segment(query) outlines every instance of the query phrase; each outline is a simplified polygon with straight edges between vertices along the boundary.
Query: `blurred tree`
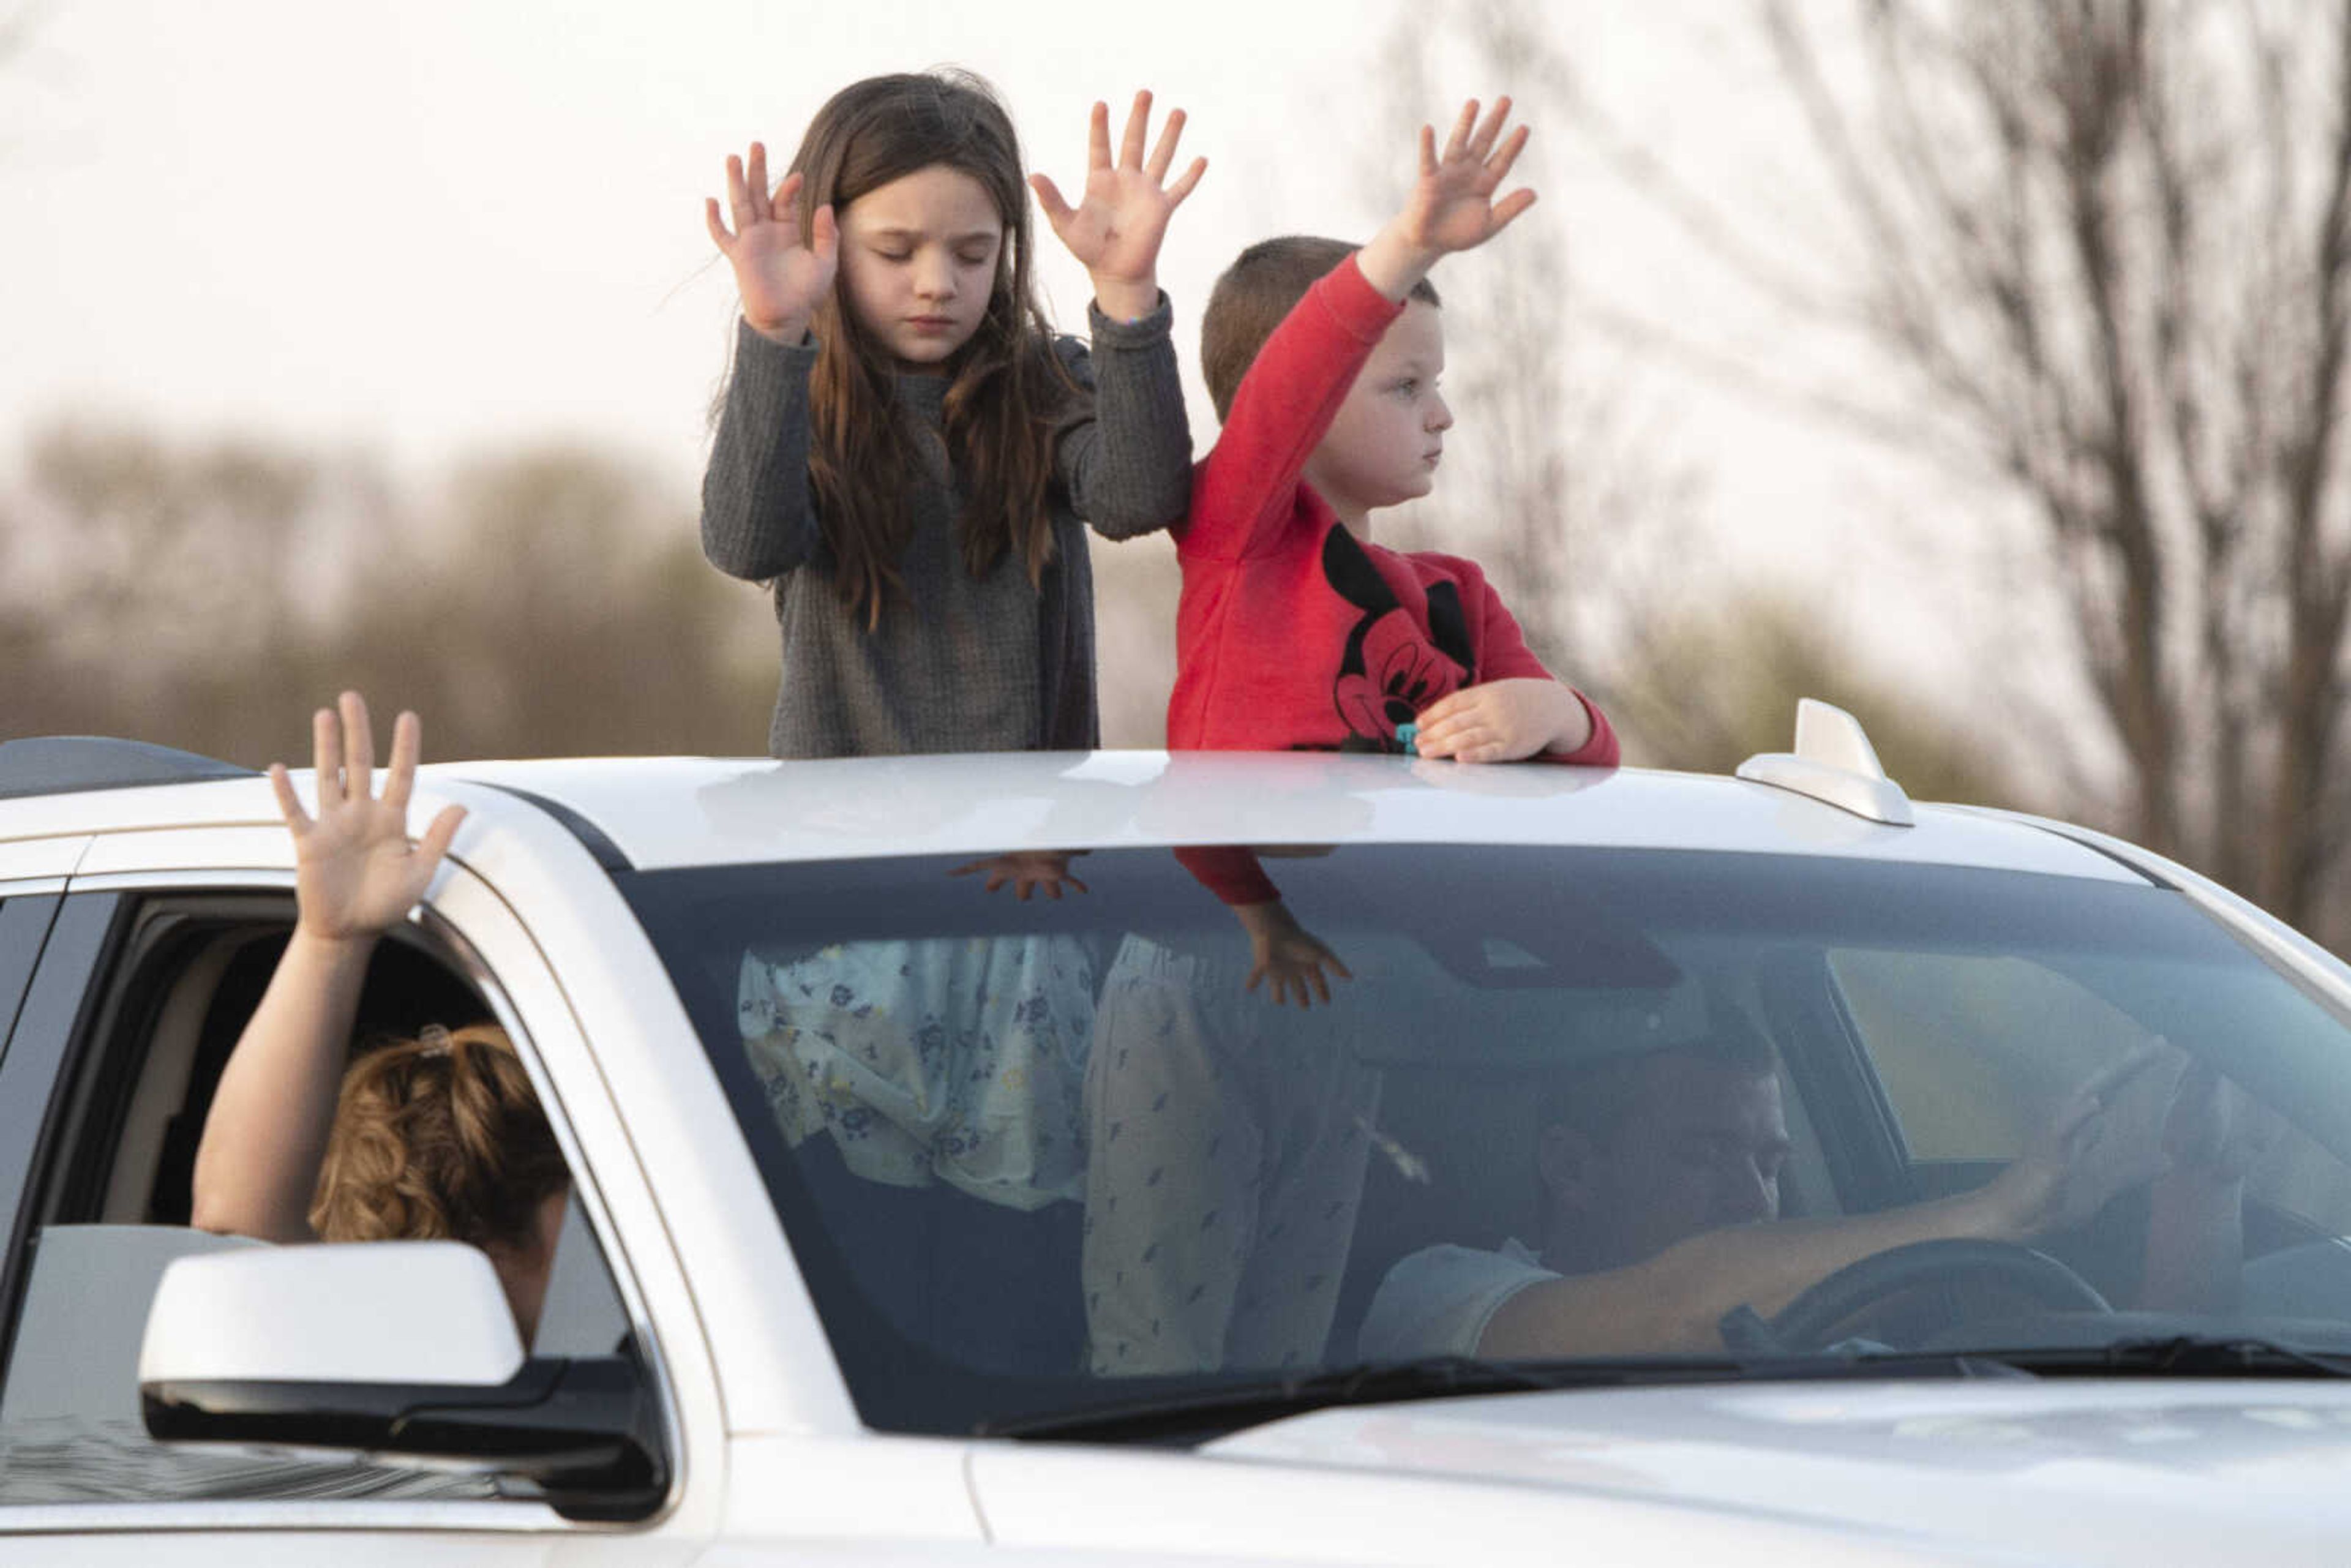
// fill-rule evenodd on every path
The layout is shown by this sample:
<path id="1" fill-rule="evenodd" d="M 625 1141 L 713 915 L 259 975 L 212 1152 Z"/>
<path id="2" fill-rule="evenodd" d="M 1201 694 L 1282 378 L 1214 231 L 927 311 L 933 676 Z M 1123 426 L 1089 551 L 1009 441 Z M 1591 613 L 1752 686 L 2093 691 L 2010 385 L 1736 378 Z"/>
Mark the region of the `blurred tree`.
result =
<path id="1" fill-rule="evenodd" d="M 393 485 L 365 458 L 301 453 L 251 440 L 179 447 L 141 430 L 58 427 L 32 443 L 25 493 L 0 498 L 5 556 L 0 559 L 0 735 L 68 732 L 126 734 L 248 762 L 307 759 L 306 713 L 342 686 L 356 685 L 383 707 L 414 706 L 428 716 L 431 750 L 439 757 L 698 751 L 760 753 L 774 681 L 763 607 L 702 565 L 690 516 L 634 470 L 590 451 L 555 447 L 478 459 L 431 498 Z"/>
<path id="2" fill-rule="evenodd" d="M 2020 786 L 1955 716 L 1938 710 L 1881 673 L 1823 624 L 1815 608 L 1792 595 L 1750 590 L 1707 603 L 1663 604 L 1633 629 L 1611 687 L 1612 716 L 1625 733 L 1627 750 L 1650 766 L 1725 774 L 1756 753 L 1787 751 L 1792 744 L 1797 699 L 1810 695 L 1836 705 L 1860 717 L 1888 774 L 1914 799 L 2022 807 Z"/>
<path id="3" fill-rule="evenodd" d="M 1638 363 L 1595 358 L 1573 325 L 1575 293 L 1566 232 L 1575 214 L 1558 201 L 1531 208 L 1491 248 L 1447 266 L 1438 278 L 1448 324 L 1447 396 L 1458 415 L 1442 481 L 1431 500 L 1406 510 L 1396 534 L 1431 548 L 1472 553 L 1494 579 L 1545 663 L 1599 698 L 1623 734 L 1628 762 L 1726 772 L 1748 756 L 1792 745 L 1796 700 L 1808 695 L 1840 704 L 1862 716 L 1894 776 L 1916 794 L 1940 799 L 2016 801 L 2022 790 L 1951 713 L 1861 673 L 1865 662 L 1793 598 L 1708 571 L 1700 517 L 1704 472 L 1665 448 L 1642 421 Z M 1441 66 L 1457 66 L 1485 91 L 1512 93 L 1521 120 L 1541 127 L 1578 92 L 1553 13 L 1533 0 L 1486 0 L 1451 12 L 1436 39 L 1420 13 L 1403 14 L 1384 41 L 1379 70 L 1381 113 L 1394 148 L 1408 147 L 1413 128 L 1448 109 L 1433 82 Z M 1364 180 L 1365 205 L 1383 211 L 1395 201 L 1394 158 L 1385 157 Z M 1543 183 L 1539 141 L 1510 183 Z"/>
<path id="4" fill-rule="evenodd" d="M 1967 0 L 1855 0 L 1850 32 L 1830 33 L 1818 8 L 1760 0 L 1763 31 L 1855 236 L 1852 298 L 1764 260 L 1714 204 L 1673 183 L 1620 136 L 1598 138 L 1699 244 L 1792 308 L 1854 329 L 1907 373 L 1907 385 L 1834 393 L 1876 429 L 2005 486 L 2039 519 L 2085 684 L 2129 767 L 2123 831 L 2209 870 L 2297 924 L 2334 919 L 2322 901 L 2346 854 L 2345 621 L 2351 596 L 2351 488 L 2342 410 L 2351 318 L 2351 21 L 2337 0 L 2058 0 L 1988 6 Z"/>

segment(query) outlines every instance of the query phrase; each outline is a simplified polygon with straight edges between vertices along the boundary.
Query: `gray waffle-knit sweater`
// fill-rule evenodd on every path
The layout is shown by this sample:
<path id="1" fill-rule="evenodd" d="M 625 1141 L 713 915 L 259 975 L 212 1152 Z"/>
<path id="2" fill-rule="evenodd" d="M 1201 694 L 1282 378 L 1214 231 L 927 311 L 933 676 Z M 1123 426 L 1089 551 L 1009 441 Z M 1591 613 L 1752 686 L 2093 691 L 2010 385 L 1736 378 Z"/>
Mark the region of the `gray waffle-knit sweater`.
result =
<path id="1" fill-rule="evenodd" d="M 874 631 L 841 600 L 808 483 L 809 382 L 816 345 L 779 346 L 744 326 L 705 479 L 701 534 L 706 559 L 731 576 L 772 583 L 783 664 L 768 747 L 778 758 L 1095 747 L 1098 742 L 1092 583 L 1081 517 L 1109 538 L 1133 538 L 1180 520 L 1189 501 L 1190 440 L 1165 296 L 1152 315 L 1125 324 L 1092 311 L 1092 349 L 1066 337 L 1055 348 L 1090 398 L 1075 399 L 1061 422 L 1050 500 L 1054 552 L 1034 589 L 1017 553 L 1008 550 L 983 578 L 964 568 L 956 523 L 959 502 L 943 441 L 926 442 L 924 472 L 889 478 L 907 485 L 912 538 L 899 564 L 906 595 L 886 603 Z M 908 374 L 895 381 L 901 406 L 921 429 L 941 432 L 945 378 Z"/>

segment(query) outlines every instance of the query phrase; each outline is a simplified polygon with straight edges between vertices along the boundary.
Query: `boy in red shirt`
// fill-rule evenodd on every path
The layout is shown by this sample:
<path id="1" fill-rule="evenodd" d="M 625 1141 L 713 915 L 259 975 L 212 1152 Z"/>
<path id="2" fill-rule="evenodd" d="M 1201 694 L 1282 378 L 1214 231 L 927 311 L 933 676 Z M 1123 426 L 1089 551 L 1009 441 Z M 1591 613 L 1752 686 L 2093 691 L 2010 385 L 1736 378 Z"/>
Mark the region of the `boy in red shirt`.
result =
<path id="1" fill-rule="evenodd" d="M 1475 100 L 1464 107 L 1440 158 L 1431 129 L 1422 127 L 1419 177 L 1400 213 L 1360 252 L 1340 241 L 1290 235 L 1249 246 L 1215 285 L 1203 323 L 1203 370 L 1223 425 L 1216 446 L 1196 469 L 1188 515 L 1175 531 L 1183 577 L 1177 620 L 1178 666 L 1166 724 L 1170 748 L 1372 750 L 1485 763 L 1530 758 L 1610 767 L 1619 759 L 1616 737 L 1599 708 L 1544 668 L 1477 564 L 1462 557 L 1387 549 L 1371 539 L 1371 512 L 1430 493 L 1451 414 L 1437 387 L 1445 355 L 1437 297 L 1426 274 L 1442 256 L 1484 244 L 1534 202 L 1531 190 L 1491 199 L 1527 140 L 1525 127 L 1500 137 L 1511 105 L 1505 97 L 1479 124 Z M 1329 998 L 1324 973 L 1346 969 L 1294 921 L 1252 855 L 1239 849 L 1183 851 L 1179 858 L 1240 917 L 1257 953 L 1249 985 L 1267 981 L 1273 1000 Z"/>
<path id="2" fill-rule="evenodd" d="M 1436 386 L 1445 355 L 1437 300 L 1426 274 L 1442 256 L 1483 245 L 1534 201 L 1531 191 L 1491 200 L 1528 135 L 1523 126 L 1499 140 L 1510 103 L 1504 98 L 1479 124 L 1475 101 L 1464 107 L 1440 158 L 1430 129 L 1421 129 L 1420 174 L 1403 209 L 1364 248 L 1296 235 L 1251 246 L 1215 286 L 1203 325 L 1203 368 L 1224 427 L 1196 473 L 1188 515 L 1175 533 L 1184 578 L 1177 625 L 1178 671 L 1167 716 L 1170 748 L 1406 750 L 1398 728 L 1415 725 L 1419 756 L 1485 762 L 1537 757 L 1605 766 L 1617 761 L 1617 741 L 1602 714 L 1541 664 L 1475 562 L 1435 552 L 1395 552 L 1371 541 L 1370 513 L 1429 493 L 1451 415 Z"/>
<path id="3" fill-rule="evenodd" d="M 1203 326 L 1204 369 L 1224 430 L 1195 476 L 1189 515 L 1176 533 L 1183 572 L 1170 748 L 1384 750 L 1481 763 L 1534 758 L 1606 766 L 1617 761 L 1616 739 L 1598 710 L 1544 669 L 1475 563 L 1454 556 L 1392 551 L 1370 541 L 1370 513 L 1429 492 L 1450 414 L 1436 389 L 1444 347 L 1429 267 L 1496 235 L 1534 199 L 1524 190 L 1493 201 L 1527 134 L 1502 135 L 1508 99 L 1480 123 L 1474 101 L 1464 109 L 1441 155 L 1424 127 L 1418 179 L 1402 211 L 1361 253 L 1340 242 L 1291 236 L 1250 246 L 1216 285 Z M 1348 977 L 1344 965 L 1295 920 L 1248 848 L 1179 850 L 1177 857 L 1231 908 L 1250 939 L 1247 956 L 1210 936 L 1130 934 L 1103 982 L 1088 1072 L 1089 1165 L 1084 1269 L 1092 1369 L 1110 1375 L 1313 1365 L 1324 1357 L 1374 1130 L 1381 1074 L 1353 1050 L 1376 997 L 1334 998 L 1327 977 Z M 1312 1017 L 1243 1001 L 1262 981 L 1272 1002 L 1294 1000 Z"/>

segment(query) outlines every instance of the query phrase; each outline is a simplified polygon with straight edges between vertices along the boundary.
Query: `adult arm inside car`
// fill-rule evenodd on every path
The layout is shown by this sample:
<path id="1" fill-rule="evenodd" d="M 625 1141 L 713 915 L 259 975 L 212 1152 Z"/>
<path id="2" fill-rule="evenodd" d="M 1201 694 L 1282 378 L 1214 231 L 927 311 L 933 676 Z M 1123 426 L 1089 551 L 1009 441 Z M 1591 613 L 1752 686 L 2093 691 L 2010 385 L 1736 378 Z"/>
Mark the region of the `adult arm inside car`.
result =
<path id="1" fill-rule="evenodd" d="M 444 809 L 416 844 L 407 837 L 406 818 L 421 744 L 421 727 L 414 714 L 402 713 L 395 723 L 390 768 L 382 795 L 372 794 L 373 743 L 363 698 L 346 692 L 337 710 L 320 709 L 313 717 L 318 808 L 315 820 L 302 810 L 282 764 L 269 772 L 298 852 L 298 924 L 269 985 L 232 1053 L 209 1111 L 193 1167 L 192 1222 L 199 1228 L 284 1242 L 314 1239 L 308 1214 L 335 1111 L 360 996 L 374 946 L 420 899 L 465 813 L 459 806 Z"/>
<path id="2" fill-rule="evenodd" d="M 1976 1191 L 1876 1213 L 1829 1219 L 1768 1222 L 1716 1229 L 1677 1242 L 1642 1262 L 1600 1272 L 1540 1281 L 1514 1292 L 1494 1312 L 1476 1347 L 1480 1356 L 1536 1358 L 1561 1355 L 1719 1350 L 1722 1316 L 1743 1305 L 1769 1319 L 1817 1281 L 1851 1263 L 1896 1247 L 1940 1239 L 2023 1241 L 2095 1213 L 2114 1194 L 2116 1175 L 2130 1166 L 2098 1146 L 2111 1126 L 2106 1113 L 2116 1091 L 2159 1058 L 2159 1048 L 2132 1053 L 2077 1088 L 2025 1152 L 1990 1183 Z"/>

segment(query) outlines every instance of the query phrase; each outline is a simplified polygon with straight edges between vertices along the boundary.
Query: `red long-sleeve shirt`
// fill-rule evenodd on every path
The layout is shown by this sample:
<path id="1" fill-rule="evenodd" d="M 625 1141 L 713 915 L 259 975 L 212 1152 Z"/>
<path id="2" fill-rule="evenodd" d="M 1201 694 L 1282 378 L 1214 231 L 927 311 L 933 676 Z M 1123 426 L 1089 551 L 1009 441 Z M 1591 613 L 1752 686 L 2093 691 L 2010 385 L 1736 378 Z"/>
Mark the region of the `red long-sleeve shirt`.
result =
<path id="1" fill-rule="evenodd" d="M 1175 532 L 1183 580 L 1177 618 L 1177 671 L 1167 716 L 1167 745 L 1176 749 L 1355 749 L 1402 752 L 1396 727 L 1460 687 L 1511 677 L 1554 678 L 1528 648 L 1517 622 L 1474 561 L 1436 552 L 1399 552 L 1355 538 L 1301 476 L 1367 357 L 1403 307 L 1373 289 L 1351 256 L 1312 287 L 1268 339 L 1237 391 L 1217 444 L 1196 468 L 1188 516 Z M 1273 894 L 1253 861 L 1225 866 L 1215 851 L 1182 856 L 1227 903 L 1257 902 Z M 1583 747 L 1547 760 L 1613 767 L 1619 744 L 1604 714 L 1579 692 L 1593 729 Z"/>
<path id="2" fill-rule="evenodd" d="M 1301 475 L 1365 360 L 1402 308 L 1372 288 L 1350 256 L 1313 286 L 1270 337 L 1241 382 L 1216 445 L 1196 469 L 1189 514 L 1175 533 L 1183 579 L 1177 618 L 1177 672 L 1168 710 L 1168 746 L 1178 748 L 1402 750 L 1395 728 L 1458 688 L 1510 677 L 1553 678 L 1527 647 L 1517 622 L 1473 560 L 1436 552 L 1399 552 L 1354 538 Z M 1593 735 L 1580 749 L 1551 759 L 1608 766 L 1618 760 L 1617 741 L 1604 715 L 1585 698 Z"/>

